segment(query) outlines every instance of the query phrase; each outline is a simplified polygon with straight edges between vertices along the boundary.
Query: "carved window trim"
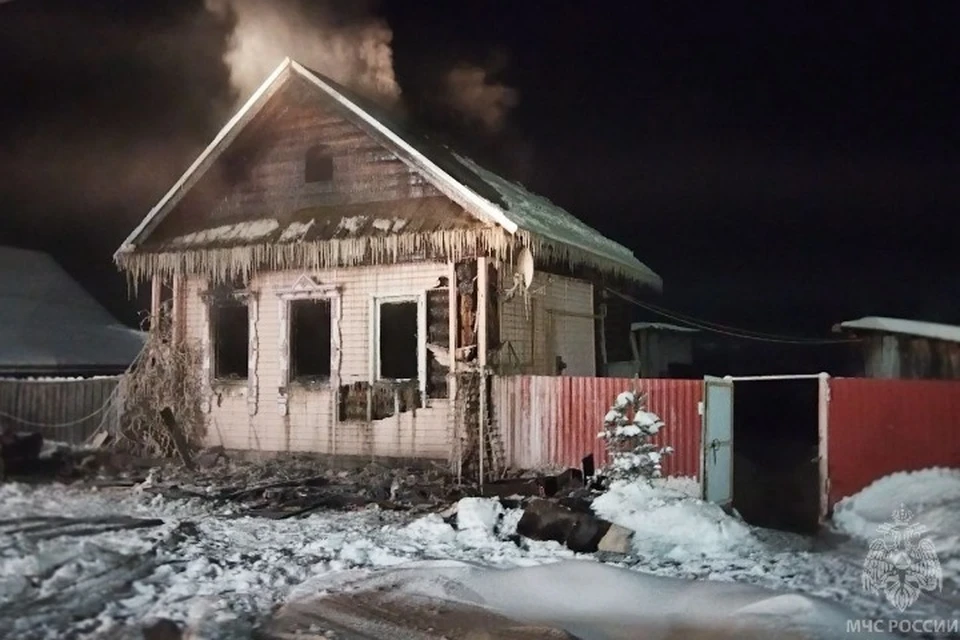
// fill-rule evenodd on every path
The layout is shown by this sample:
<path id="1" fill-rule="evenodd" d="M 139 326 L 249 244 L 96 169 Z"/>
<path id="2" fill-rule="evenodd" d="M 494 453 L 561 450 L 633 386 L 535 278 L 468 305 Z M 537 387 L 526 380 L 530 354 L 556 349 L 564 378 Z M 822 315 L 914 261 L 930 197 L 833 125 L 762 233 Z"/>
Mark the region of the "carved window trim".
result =
<path id="1" fill-rule="evenodd" d="M 328 388 L 334 391 L 339 389 L 342 358 L 341 339 L 342 290 L 340 286 L 320 283 L 308 275 L 301 275 L 292 286 L 278 289 L 276 293 L 279 300 L 278 308 L 279 326 L 279 368 L 278 407 L 281 415 L 287 415 L 288 409 L 289 388 L 292 382 L 290 377 L 291 367 L 290 355 L 291 321 L 291 302 L 301 300 L 328 300 L 330 304 L 330 348 L 330 375 L 327 383 L 318 385 L 317 388 Z"/>
<path id="2" fill-rule="evenodd" d="M 419 390 L 424 407 L 426 404 L 427 362 L 427 311 L 426 304 L 427 300 L 426 291 L 420 291 L 415 293 L 405 294 L 373 295 L 370 300 L 369 369 L 368 375 L 370 384 L 383 381 L 380 375 L 380 346 L 379 341 L 380 329 L 381 305 L 385 303 L 410 302 L 417 302 L 417 378 Z"/>
<path id="3" fill-rule="evenodd" d="M 204 413 L 211 412 L 212 398 L 227 389 L 236 388 L 245 382 L 248 411 L 249 415 L 255 415 L 258 410 L 259 373 L 257 368 L 259 363 L 259 342 L 258 331 L 259 309 L 258 291 L 248 288 L 235 290 L 227 293 L 213 289 L 200 292 L 202 316 L 202 324 L 205 328 L 201 340 L 202 362 L 202 376 L 204 395 L 201 408 Z M 217 379 L 215 364 L 215 347 L 213 339 L 213 308 L 219 303 L 226 300 L 232 300 L 246 305 L 248 314 L 248 371 L 246 380 L 234 382 Z"/>

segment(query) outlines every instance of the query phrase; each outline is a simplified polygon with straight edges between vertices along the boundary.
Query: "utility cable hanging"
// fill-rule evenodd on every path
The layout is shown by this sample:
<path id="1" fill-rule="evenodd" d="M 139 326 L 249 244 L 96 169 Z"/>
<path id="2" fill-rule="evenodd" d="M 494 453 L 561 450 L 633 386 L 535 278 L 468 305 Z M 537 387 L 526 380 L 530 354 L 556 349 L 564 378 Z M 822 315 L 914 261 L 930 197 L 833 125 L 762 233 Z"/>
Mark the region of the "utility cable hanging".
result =
<path id="1" fill-rule="evenodd" d="M 636 304 L 642 305 L 655 312 L 671 316 L 687 322 L 698 324 L 724 331 L 733 332 L 744 336 L 786 341 L 821 344 L 825 342 L 830 343 L 857 342 L 857 340 L 845 339 L 833 339 L 805 338 L 793 336 L 787 336 L 749 330 L 704 320 L 679 312 L 670 310 L 652 303 L 636 301 Z"/>
<path id="2" fill-rule="evenodd" d="M 801 338 L 762 333 L 750 331 L 697 319 L 678 312 L 673 312 L 649 303 L 642 302 L 628 295 L 612 289 L 604 287 L 611 294 L 627 302 L 644 309 L 677 322 L 706 331 L 738 338 L 762 342 L 783 344 L 816 346 L 855 343 L 861 341 L 854 339 L 829 339 Z"/>
<path id="3" fill-rule="evenodd" d="M 29 427 L 48 428 L 65 428 L 75 426 L 95 417 L 112 407 L 117 399 L 120 384 L 119 381 L 100 407 L 86 416 L 69 421 L 60 423 L 48 423 L 31 421 L 0 410 L 0 417 Z"/>
<path id="4" fill-rule="evenodd" d="M 99 415 L 114 407 L 115 403 L 122 402 L 120 394 L 126 378 L 140 361 L 143 357 L 145 351 L 141 349 L 122 374 L 118 375 L 118 383 L 111 391 L 100 407 L 84 417 L 61 423 L 44 423 L 27 420 L 0 410 L 0 417 L 28 427 L 47 428 L 53 429 L 66 428 L 78 425 Z M 105 416 L 98 426 L 98 430 L 103 424 Z"/>

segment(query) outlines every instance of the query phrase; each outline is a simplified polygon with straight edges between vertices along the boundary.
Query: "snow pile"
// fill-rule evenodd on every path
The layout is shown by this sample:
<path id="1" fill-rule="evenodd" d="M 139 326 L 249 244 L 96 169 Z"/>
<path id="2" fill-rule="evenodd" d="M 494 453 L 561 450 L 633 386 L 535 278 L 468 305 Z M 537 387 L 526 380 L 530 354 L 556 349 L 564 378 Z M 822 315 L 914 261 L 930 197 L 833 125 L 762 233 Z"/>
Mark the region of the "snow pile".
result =
<path id="1" fill-rule="evenodd" d="M 893 522 L 893 513 L 902 506 L 912 514 L 911 522 L 922 525 L 926 530 L 925 536 L 933 540 L 945 577 L 960 580 L 960 469 L 932 468 L 913 472 L 900 472 L 879 479 L 856 495 L 842 500 L 836 505 L 833 518 L 835 525 L 840 531 L 864 540 L 871 540 L 879 536 L 878 528 L 881 524 Z"/>
<path id="2" fill-rule="evenodd" d="M 479 498 L 462 498 L 457 505 L 457 526 L 460 533 L 473 538 L 479 537 L 485 539 L 494 535 L 503 512 L 503 508 L 499 500 Z"/>
<path id="3" fill-rule="evenodd" d="M 840 605 L 800 594 L 774 591 L 744 584 L 695 581 L 664 578 L 581 559 L 525 568 L 500 570 L 453 564 L 408 565 L 400 570 L 379 572 L 351 581 L 350 588 L 357 591 L 403 593 L 415 602 L 417 597 L 481 607 L 520 622 L 560 627 L 585 640 L 606 640 L 634 638 L 715 637 L 792 637 L 815 638 L 858 637 L 847 633 L 846 623 L 857 616 Z"/>
<path id="4" fill-rule="evenodd" d="M 675 482 L 672 487 L 666 483 L 635 482 L 614 482 L 609 489 L 593 501 L 592 506 L 598 516 L 634 531 L 633 546 L 637 554 L 662 556 L 680 562 L 705 556 L 739 555 L 758 548 L 758 544 L 748 526 L 727 514 L 718 506 L 698 499 L 689 494 L 688 482 Z"/>

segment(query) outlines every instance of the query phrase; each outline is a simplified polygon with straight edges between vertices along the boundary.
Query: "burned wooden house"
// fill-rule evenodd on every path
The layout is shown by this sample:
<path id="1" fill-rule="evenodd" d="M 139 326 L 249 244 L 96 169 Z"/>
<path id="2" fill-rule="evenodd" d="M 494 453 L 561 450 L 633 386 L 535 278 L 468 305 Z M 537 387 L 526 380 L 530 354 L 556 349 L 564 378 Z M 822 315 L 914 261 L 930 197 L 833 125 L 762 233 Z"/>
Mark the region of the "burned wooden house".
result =
<path id="1" fill-rule="evenodd" d="M 834 327 L 834 331 L 844 333 L 857 340 L 854 358 L 853 375 L 875 378 L 928 379 L 960 379 L 960 327 L 937 323 L 885 317 L 867 317 L 844 322 Z"/>
<path id="2" fill-rule="evenodd" d="M 269 77 L 123 243 L 114 258 L 135 282 L 151 281 L 172 291 L 174 337 L 200 345 L 209 442 L 229 448 L 411 458 L 464 459 L 490 413 L 487 373 L 596 375 L 600 322 L 598 284 L 614 280 L 621 286 L 659 289 L 661 279 L 621 245 L 606 238 L 550 202 L 409 131 L 376 108 L 320 74 L 287 59 Z"/>

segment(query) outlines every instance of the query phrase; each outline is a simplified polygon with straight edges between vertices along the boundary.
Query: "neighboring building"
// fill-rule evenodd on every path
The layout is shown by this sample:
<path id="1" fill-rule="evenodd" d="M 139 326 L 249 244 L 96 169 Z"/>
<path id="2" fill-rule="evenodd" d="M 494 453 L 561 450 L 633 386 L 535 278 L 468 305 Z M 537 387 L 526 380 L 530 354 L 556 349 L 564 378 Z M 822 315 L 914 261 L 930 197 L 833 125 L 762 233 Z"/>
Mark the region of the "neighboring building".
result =
<path id="1" fill-rule="evenodd" d="M 871 378 L 936 379 L 960 379 L 960 326 L 884 317 L 867 317 L 857 320 L 842 322 L 833 329 L 863 341 L 857 347 L 859 360 L 855 374 Z"/>
<path id="2" fill-rule="evenodd" d="M 598 358 L 599 284 L 660 290 L 660 278 L 621 245 L 599 234 L 560 208 L 443 147 L 428 143 L 325 77 L 287 59 L 273 73 L 120 247 L 114 258 L 137 282 L 149 279 L 172 286 L 174 332 L 201 346 L 210 441 L 231 448 L 463 460 L 490 410 L 484 372 L 595 376 Z"/>
<path id="3" fill-rule="evenodd" d="M 145 334 L 122 325 L 60 267 L 52 257 L 43 253 L 8 247 L 0 247 L 0 377 L 69 377 L 118 374 L 125 372 L 144 346 Z"/>
<path id="4" fill-rule="evenodd" d="M 633 322 L 631 326 L 629 341 L 633 357 L 630 361 L 611 362 L 607 368 L 607 375 L 613 377 L 672 378 L 686 378 L 693 377 L 694 369 L 694 340 L 699 334 L 698 330 L 690 327 L 665 323 L 651 322 Z"/>

